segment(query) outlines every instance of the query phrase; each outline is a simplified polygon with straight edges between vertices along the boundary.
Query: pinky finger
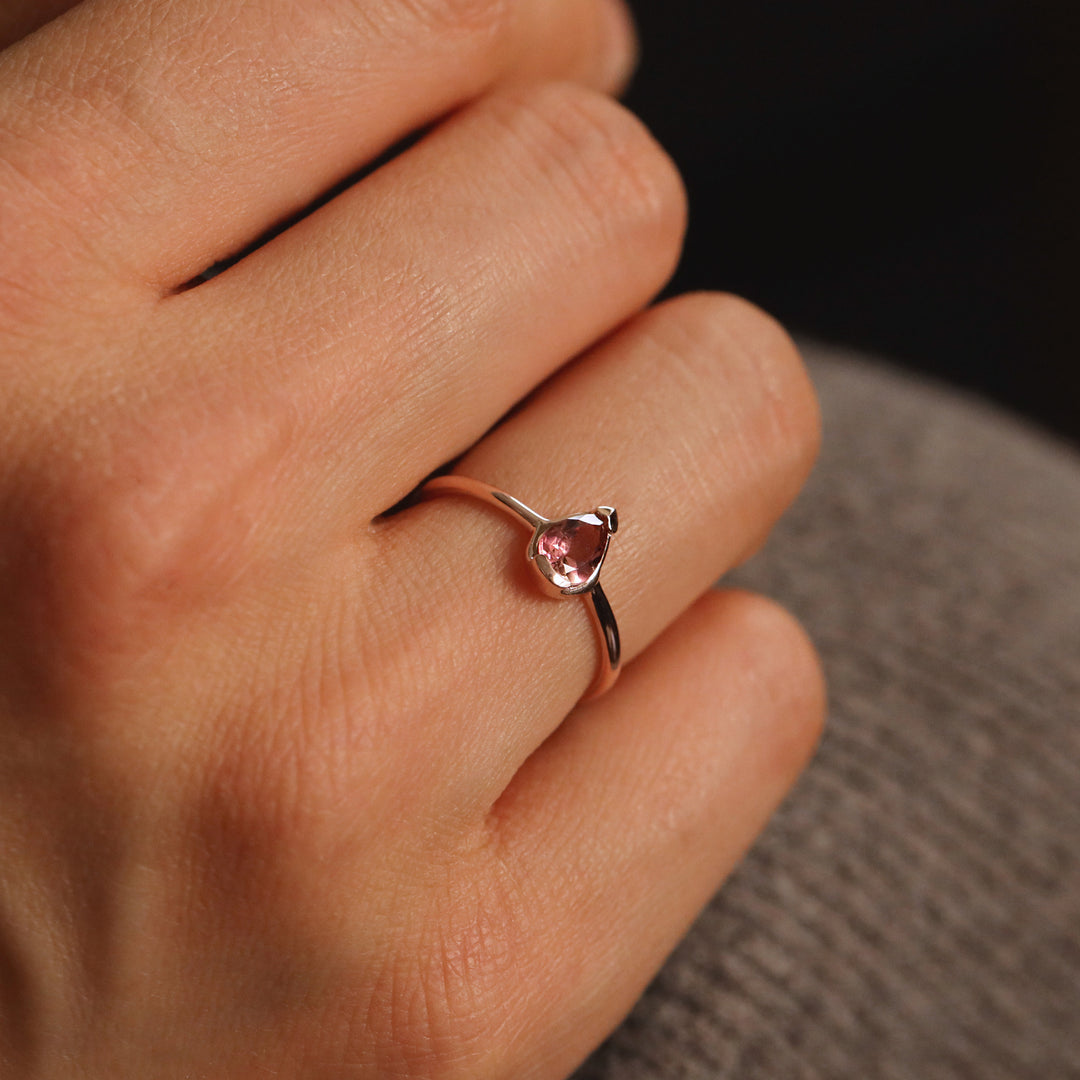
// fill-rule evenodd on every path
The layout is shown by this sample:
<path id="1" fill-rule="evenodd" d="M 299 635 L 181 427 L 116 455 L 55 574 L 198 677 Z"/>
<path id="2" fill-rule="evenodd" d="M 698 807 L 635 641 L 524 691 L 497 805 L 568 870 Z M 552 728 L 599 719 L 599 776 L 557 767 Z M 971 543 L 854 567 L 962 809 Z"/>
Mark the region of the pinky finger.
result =
<path id="1" fill-rule="evenodd" d="M 819 737 L 824 714 L 824 688 L 815 652 L 793 618 L 769 601 L 746 593 L 727 591 L 707 594 L 627 670 L 622 681 L 608 696 L 580 707 L 523 767 L 492 812 L 491 828 L 527 911 L 532 940 L 526 952 L 532 990 L 521 1004 L 520 1056 L 508 1074 L 529 1078 L 532 1062 L 544 1061 L 543 1076 L 568 1073 L 622 1018 L 699 911 L 748 848 L 808 760 Z"/>

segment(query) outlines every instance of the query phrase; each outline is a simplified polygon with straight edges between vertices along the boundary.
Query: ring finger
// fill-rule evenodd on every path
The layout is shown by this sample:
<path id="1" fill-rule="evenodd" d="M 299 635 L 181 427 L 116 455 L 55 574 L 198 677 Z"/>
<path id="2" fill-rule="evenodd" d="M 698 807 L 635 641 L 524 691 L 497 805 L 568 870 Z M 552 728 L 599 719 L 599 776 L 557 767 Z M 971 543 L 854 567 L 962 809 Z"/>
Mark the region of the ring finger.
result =
<path id="1" fill-rule="evenodd" d="M 478 444 L 454 470 L 503 489 L 552 519 L 610 504 L 619 511 L 620 526 L 604 566 L 601 580 L 620 623 L 625 658 L 630 661 L 724 572 L 755 549 L 804 481 L 817 447 L 818 423 L 814 394 L 790 340 L 772 320 L 745 302 L 724 296 L 694 295 L 666 303 L 640 316 L 612 339 L 549 381 L 527 405 Z M 384 522 L 380 556 L 403 584 L 401 619 L 414 629 L 418 664 L 407 676 L 439 699 L 441 687 L 451 680 L 465 705 L 440 724 L 436 705 L 422 733 L 434 760 L 453 754 L 458 767 L 437 770 L 449 802 L 482 811 L 585 691 L 598 662 L 595 642 L 581 600 L 553 600 L 541 595 L 525 572 L 526 533 L 496 511 L 467 497 L 444 497 L 420 504 Z"/>

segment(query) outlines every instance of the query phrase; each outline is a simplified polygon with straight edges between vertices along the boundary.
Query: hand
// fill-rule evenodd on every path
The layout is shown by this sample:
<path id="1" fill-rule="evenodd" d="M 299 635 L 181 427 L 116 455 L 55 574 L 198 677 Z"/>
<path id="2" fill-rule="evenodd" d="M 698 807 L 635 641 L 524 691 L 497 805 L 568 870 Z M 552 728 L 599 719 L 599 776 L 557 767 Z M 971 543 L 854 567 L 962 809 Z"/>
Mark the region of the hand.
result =
<path id="1" fill-rule="evenodd" d="M 613 1027 L 769 815 L 812 750 L 822 717 L 822 688 L 813 652 L 790 618 L 765 600 L 708 586 L 760 543 L 809 470 L 817 435 L 814 399 L 791 343 L 770 319 L 734 298 L 692 295 L 640 313 L 671 271 L 682 238 L 683 194 L 671 164 L 633 117 L 602 94 L 624 78 L 631 44 L 610 0 L 257 0 L 236 3 L 90 0 L 0 53 L 0 1058 L 4 1078 L 379 1077 L 559 1078 Z M 611 503 L 623 519 L 604 572 L 630 666 L 610 695 L 579 705 L 597 657 L 582 602 L 546 599 L 524 575 L 521 530 L 483 505 L 445 497 L 386 514 L 434 468 L 464 453 L 458 468 L 555 515 Z M 454 110 L 417 144 L 206 283 L 182 287 L 396 142 Z M 9 35 L 30 29 L 35 5 L 10 6 Z"/>

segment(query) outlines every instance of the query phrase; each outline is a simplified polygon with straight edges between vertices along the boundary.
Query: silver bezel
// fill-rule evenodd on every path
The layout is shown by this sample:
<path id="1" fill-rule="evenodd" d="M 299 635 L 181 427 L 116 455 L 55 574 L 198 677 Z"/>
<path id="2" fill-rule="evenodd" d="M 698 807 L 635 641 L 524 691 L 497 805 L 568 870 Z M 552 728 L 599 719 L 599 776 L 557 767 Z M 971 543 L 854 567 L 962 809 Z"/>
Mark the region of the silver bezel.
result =
<path id="1" fill-rule="evenodd" d="M 594 510 L 554 519 L 541 519 L 535 526 L 526 556 L 537 570 L 542 590 L 549 596 L 564 597 L 582 596 L 592 591 L 597 585 L 612 537 L 618 529 L 618 518 L 616 510 L 610 507 L 599 507 Z M 564 588 L 553 582 L 554 571 L 549 561 L 538 549 L 540 538 L 550 526 L 560 521 L 586 518 L 590 516 L 596 517 L 604 528 L 604 546 L 596 566 L 588 579 L 581 584 Z"/>

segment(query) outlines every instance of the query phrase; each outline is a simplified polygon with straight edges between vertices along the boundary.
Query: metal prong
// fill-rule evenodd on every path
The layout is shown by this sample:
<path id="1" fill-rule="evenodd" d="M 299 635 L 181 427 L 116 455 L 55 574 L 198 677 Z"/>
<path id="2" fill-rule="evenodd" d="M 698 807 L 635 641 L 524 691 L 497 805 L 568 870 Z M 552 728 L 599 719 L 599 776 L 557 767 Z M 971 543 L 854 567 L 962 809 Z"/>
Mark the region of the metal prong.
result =
<path id="1" fill-rule="evenodd" d="M 618 531 L 618 515 L 616 509 L 611 507 L 603 506 L 597 508 L 597 514 L 607 522 L 609 532 L 613 535 Z"/>

